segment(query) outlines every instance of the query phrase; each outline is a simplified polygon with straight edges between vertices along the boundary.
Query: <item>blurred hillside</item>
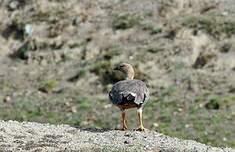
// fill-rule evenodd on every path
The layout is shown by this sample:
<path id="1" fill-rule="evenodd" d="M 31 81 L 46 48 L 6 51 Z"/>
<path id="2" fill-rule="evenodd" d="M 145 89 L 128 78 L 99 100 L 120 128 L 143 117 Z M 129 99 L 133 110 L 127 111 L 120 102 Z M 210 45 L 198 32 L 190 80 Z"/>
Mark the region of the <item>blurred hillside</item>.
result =
<path id="1" fill-rule="evenodd" d="M 0 118 L 6 120 L 10 119 L 54 123 L 64 123 L 88 127 L 109 128 L 119 127 L 119 110 L 111 105 L 108 99 L 107 94 L 113 83 L 121 79 L 122 75 L 112 72 L 113 66 L 120 62 L 128 62 L 135 66 L 136 78 L 144 80 L 149 86 L 151 93 L 151 101 L 145 106 L 144 117 L 146 126 L 151 129 L 172 136 L 188 139 L 192 139 L 216 146 L 226 146 L 235 147 L 235 27 L 235 1 L 231 0 L 126 0 L 69 0 L 65 1 L 59 0 L 0 0 L 0 87 Z M 128 125 L 134 129 L 136 121 L 136 115 L 134 110 L 130 110 L 128 117 Z"/>

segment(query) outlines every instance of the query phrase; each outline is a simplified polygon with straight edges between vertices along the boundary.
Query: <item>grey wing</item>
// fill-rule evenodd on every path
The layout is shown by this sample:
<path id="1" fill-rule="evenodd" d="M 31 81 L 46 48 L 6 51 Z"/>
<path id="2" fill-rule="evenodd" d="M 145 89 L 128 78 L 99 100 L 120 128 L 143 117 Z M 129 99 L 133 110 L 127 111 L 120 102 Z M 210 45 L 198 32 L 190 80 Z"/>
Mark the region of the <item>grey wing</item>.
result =
<path id="1" fill-rule="evenodd" d="M 112 89 L 109 94 L 109 97 L 111 101 L 115 104 L 119 104 L 123 103 L 132 102 L 136 103 L 137 105 L 141 105 L 147 101 L 149 97 L 149 93 L 148 88 L 147 88 L 145 83 L 139 80 L 130 80 L 128 81 L 123 81 L 114 85 Z"/>
<path id="2" fill-rule="evenodd" d="M 138 92 L 136 99 L 135 98 L 135 103 L 139 105 L 146 103 L 147 99 L 148 101 L 149 95 L 148 94 L 150 93 L 146 92 L 140 92 L 139 94 Z"/>
<path id="3" fill-rule="evenodd" d="M 136 96 L 137 96 L 135 93 L 127 91 L 124 91 L 120 92 L 111 90 L 109 93 L 109 97 L 110 99 L 113 103 L 114 104 L 122 104 L 130 102 L 134 102 L 136 100 Z"/>
<path id="4" fill-rule="evenodd" d="M 149 91 L 147 87 L 145 86 L 147 85 L 143 85 L 139 86 L 138 90 L 137 93 L 138 91 L 135 101 L 135 103 L 139 105 L 145 104 L 149 98 Z"/>

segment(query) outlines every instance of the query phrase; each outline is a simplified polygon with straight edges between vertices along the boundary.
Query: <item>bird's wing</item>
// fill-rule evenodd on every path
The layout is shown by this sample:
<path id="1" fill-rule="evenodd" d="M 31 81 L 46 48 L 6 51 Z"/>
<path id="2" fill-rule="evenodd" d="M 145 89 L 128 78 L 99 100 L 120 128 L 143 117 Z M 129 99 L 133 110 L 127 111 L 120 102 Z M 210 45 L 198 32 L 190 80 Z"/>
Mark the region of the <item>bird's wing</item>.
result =
<path id="1" fill-rule="evenodd" d="M 122 94 L 122 95 L 124 99 L 124 100 L 131 101 L 135 101 L 137 94 L 129 91 L 126 91 L 119 93 Z"/>
<path id="2" fill-rule="evenodd" d="M 147 100 L 149 96 L 149 92 L 144 82 L 143 82 L 139 80 L 124 80 L 115 84 L 109 94 L 109 97 L 114 104 L 120 104 L 128 102 L 133 102 L 138 105 L 142 105 Z"/>
<path id="3" fill-rule="evenodd" d="M 147 97 L 146 93 L 141 94 L 133 93 L 135 92 L 126 91 L 124 92 L 122 92 L 120 93 L 122 97 L 122 102 L 124 103 L 133 102 L 138 105 L 142 105 L 147 99 Z"/>
<path id="4" fill-rule="evenodd" d="M 110 91 L 109 93 L 109 97 L 111 101 L 112 101 L 116 104 L 120 104 L 130 102 L 134 102 L 136 100 L 137 94 L 129 91 L 115 92 Z"/>

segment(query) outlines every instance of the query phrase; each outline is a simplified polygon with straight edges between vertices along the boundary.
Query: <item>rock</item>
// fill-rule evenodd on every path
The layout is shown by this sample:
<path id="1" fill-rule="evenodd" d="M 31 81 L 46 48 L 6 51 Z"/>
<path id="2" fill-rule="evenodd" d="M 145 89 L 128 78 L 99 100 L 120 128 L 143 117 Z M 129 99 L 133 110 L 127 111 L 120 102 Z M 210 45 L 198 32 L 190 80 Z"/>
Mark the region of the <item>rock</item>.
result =
<path id="1" fill-rule="evenodd" d="M 15 0 L 11 1 L 8 5 L 8 8 L 13 11 L 14 10 L 16 10 L 19 6 L 20 5 L 19 1 Z"/>
<path id="2" fill-rule="evenodd" d="M 201 52 L 197 58 L 194 64 L 193 63 L 193 67 L 197 69 L 200 68 L 204 67 L 205 65 L 209 63 L 212 59 L 216 57 L 216 54 L 212 52 Z"/>
<path id="3" fill-rule="evenodd" d="M 230 43 L 226 43 L 222 44 L 222 46 L 220 48 L 220 52 L 223 53 L 228 53 L 230 50 L 232 46 L 232 44 Z"/>
<path id="4" fill-rule="evenodd" d="M 8 94 L 3 100 L 3 102 L 7 103 L 11 102 L 11 98 Z"/>
<path id="5" fill-rule="evenodd" d="M 1 151 L 66 151 L 88 151 L 150 151 L 173 152 L 190 152 L 194 151 L 207 152 L 234 152 L 234 149 L 228 148 L 218 148 L 209 146 L 190 140 L 183 140 L 166 136 L 153 131 L 143 133 L 134 131 L 121 131 L 114 130 L 92 129 L 88 129 L 76 127 L 72 127 L 67 125 L 57 125 L 43 124 L 31 122 L 4 121 L 0 121 L 0 137 L 1 143 L 0 147 Z M 128 132 L 128 136 L 125 135 Z"/>
<path id="6" fill-rule="evenodd" d="M 27 36 L 31 36 L 33 32 L 33 28 L 31 24 L 26 24 L 24 29 L 25 33 Z"/>

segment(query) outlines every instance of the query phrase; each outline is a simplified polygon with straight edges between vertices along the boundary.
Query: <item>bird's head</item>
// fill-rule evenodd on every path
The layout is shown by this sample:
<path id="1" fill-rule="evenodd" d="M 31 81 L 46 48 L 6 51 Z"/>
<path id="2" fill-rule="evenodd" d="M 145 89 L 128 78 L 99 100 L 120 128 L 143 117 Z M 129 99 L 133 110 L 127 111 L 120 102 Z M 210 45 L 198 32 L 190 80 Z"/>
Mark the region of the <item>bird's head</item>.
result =
<path id="1" fill-rule="evenodd" d="M 119 64 L 113 69 L 116 70 L 120 71 L 125 74 L 127 80 L 128 79 L 133 79 L 134 77 L 134 70 L 132 66 L 130 64 L 126 63 L 121 63 Z"/>

